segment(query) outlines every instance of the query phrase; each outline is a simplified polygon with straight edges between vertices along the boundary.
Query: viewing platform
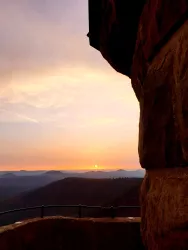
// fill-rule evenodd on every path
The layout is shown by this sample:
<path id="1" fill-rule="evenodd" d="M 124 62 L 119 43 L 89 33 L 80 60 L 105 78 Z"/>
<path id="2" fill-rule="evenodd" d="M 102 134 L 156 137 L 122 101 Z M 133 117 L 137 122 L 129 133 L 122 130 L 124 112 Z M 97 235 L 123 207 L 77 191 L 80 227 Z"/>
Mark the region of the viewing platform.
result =
<path id="1" fill-rule="evenodd" d="M 70 250 L 74 249 L 91 250 L 96 250 L 115 249 L 120 250 L 126 249 L 131 250 L 144 249 L 140 234 L 140 218 L 136 217 L 120 218 L 73 218 L 57 216 L 52 217 L 38 218 L 23 221 L 20 223 L 13 224 L 6 226 L 0 228 L 0 249 L 5 250 L 25 250 L 29 249 L 42 250 L 57 250 L 61 249 Z"/>

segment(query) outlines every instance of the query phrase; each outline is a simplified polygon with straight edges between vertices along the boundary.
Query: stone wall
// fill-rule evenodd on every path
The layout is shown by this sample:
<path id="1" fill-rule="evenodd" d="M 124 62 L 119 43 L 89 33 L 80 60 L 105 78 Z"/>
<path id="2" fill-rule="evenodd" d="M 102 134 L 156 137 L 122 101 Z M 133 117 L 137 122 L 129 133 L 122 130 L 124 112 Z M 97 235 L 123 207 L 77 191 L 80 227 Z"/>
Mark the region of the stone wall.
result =
<path id="1" fill-rule="evenodd" d="M 73 249 L 92 250 L 119 249 L 117 250 L 126 249 L 132 250 L 140 249 L 144 249 L 141 242 L 140 231 L 140 218 L 135 218 L 131 219 L 127 218 L 106 219 L 78 219 L 58 217 L 49 217 L 42 219 L 37 219 L 29 220 L 17 225 L 15 224 L 0 228 L 0 250 L 29 250 L 33 249 L 37 250 L 42 249 L 48 250 Z"/>

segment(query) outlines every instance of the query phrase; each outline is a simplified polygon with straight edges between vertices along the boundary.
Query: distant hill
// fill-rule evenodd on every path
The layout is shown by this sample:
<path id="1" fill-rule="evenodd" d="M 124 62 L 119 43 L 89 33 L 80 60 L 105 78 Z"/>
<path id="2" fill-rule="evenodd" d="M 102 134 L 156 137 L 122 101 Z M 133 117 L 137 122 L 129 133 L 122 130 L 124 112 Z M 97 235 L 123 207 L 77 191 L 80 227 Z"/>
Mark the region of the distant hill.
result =
<path id="1" fill-rule="evenodd" d="M 135 170 L 131 171 L 125 170 L 118 170 L 114 171 L 90 171 L 83 173 L 80 174 L 80 177 L 87 178 L 98 178 L 96 179 L 105 178 L 143 178 L 145 173 L 145 171 L 143 170 Z"/>
<path id="2" fill-rule="evenodd" d="M 61 178 L 66 178 L 67 176 L 67 174 L 62 173 L 64 172 L 53 170 L 49 171 L 48 171 L 42 174 L 42 175 L 47 176 L 55 177 L 59 178 L 63 179 Z"/>
<path id="3" fill-rule="evenodd" d="M 11 173 L 6 173 L 0 176 L 0 178 L 12 178 L 16 177 L 16 175 L 10 172 Z"/>
<path id="4" fill-rule="evenodd" d="M 54 170 L 50 170 L 52 171 L 48 171 L 43 174 L 47 175 L 60 175 L 64 174 L 60 171 Z"/>
<path id="5" fill-rule="evenodd" d="M 98 179 L 121 178 L 143 178 L 145 172 L 143 169 L 130 171 L 121 169 L 116 171 L 91 171 L 83 172 L 59 171 L 55 170 L 47 171 L 25 171 L 25 170 L 9 172 L 0 172 L 0 201 L 19 195 L 21 193 L 29 191 L 46 185 L 52 182 L 66 178 L 70 178 L 74 177 L 81 178 Z"/>
<path id="6" fill-rule="evenodd" d="M 65 178 L 71 177 L 90 178 L 118 178 L 122 177 L 133 178 L 143 178 L 145 173 L 145 170 L 141 169 L 135 170 L 128 170 L 120 169 L 118 170 L 106 171 L 104 170 L 79 172 L 73 171 L 60 171 L 56 170 L 46 171 L 27 171 L 23 170 L 19 171 L 12 171 L 11 173 L 17 176 L 36 176 L 44 174 L 45 175 L 52 175 L 50 176 L 57 175 L 55 176 L 63 174 Z M 0 176 L 11 172 L 6 172 L 0 171 Z"/>
<path id="7" fill-rule="evenodd" d="M 26 207 L 42 205 L 58 205 L 56 204 L 68 205 L 83 204 L 88 205 L 109 206 L 113 205 L 117 206 L 122 205 L 139 205 L 139 190 L 141 183 L 142 179 L 136 178 L 122 179 L 124 178 L 116 179 L 92 179 L 72 178 L 69 178 L 54 182 L 46 186 L 19 196 L 19 197 L 14 198 L 0 203 L 0 207 L 1 211 L 3 211 L 22 207 Z M 46 215 L 55 214 L 59 213 L 63 215 L 76 216 L 77 214 L 77 209 L 64 208 L 58 209 L 53 208 L 53 209 L 46 209 Z M 0 223 L 5 223 L 11 219 L 21 220 L 22 215 L 18 215 L 18 216 L 14 214 L 14 216 L 6 216 L 6 218 L 1 218 Z M 82 212 L 85 213 L 85 216 L 100 216 L 98 210 L 94 210 L 90 209 L 90 211 L 86 210 Z M 35 211 L 33 212 L 26 212 L 27 216 L 38 216 L 40 211 Z M 124 211 L 124 216 L 132 215 L 130 211 Z M 139 215 L 139 210 L 134 211 L 134 215 Z"/>
<path id="8" fill-rule="evenodd" d="M 45 174 L 55 176 L 64 176 L 64 178 L 68 178 L 75 177 L 82 178 L 97 179 L 101 179 L 108 178 L 106 179 L 113 178 L 143 178 L 145 173 L 145 171 L 141 169 L 142 170 L 135 170 L 131 171 L 125 170 L 107 171 L 97 170 L 99 171 L 88 171 L 80 173 L 76 172 L 69 172 L 53 171 L 49 171 L 43 174 Z"/>
<path id="9" fill-rule="evenodd" d="M 31 190 L 36 189 L 40 187 L 44 186 L 57 180 L 63 179 L 65 177 L 58 175 L 47 175 L 27 176 L 18 176 L 12 173 L 7 173 L 0 176 L 0 201 L 5 200 L 18 195 L 21 193 Z"/>
<path id="10" fill-rule="evenodd" d="M 41 170 L 35 171 L 21 170 L 19 171 L 15 171 L 14 174 L 18 176 L 36 176 L 41 174 L 45 172 L 46 171 L 39 171 Z"/>

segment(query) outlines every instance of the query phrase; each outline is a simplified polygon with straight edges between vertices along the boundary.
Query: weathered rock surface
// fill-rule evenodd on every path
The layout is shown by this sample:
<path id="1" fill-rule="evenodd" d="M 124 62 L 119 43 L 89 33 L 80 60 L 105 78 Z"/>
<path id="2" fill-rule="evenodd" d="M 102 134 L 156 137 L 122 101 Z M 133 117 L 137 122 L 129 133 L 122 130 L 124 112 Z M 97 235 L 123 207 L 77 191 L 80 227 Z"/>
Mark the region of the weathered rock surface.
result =
<path id="1" fill-rule="evenodd" d="M 164 46 L 153 60 L 151 64 L 148 68 L 147 74 L 144 80 L 140 99 L 139 151 L 140 161 L 142 167 L 146 169 L 173 168 L 183 166 L 188 166 L 188 85 L 188 20 L 174 35 L 168 43 Z"/>
<path id="2" fill-rule="evenodd" d="M 144 1 L 141 9 L 139 22 L 133 26 L 134 33 L 137 28 L 136 44 L 135 41 L 135 36 L 130 35 L 130 40 L 126 38 L 127 33 L 126 24 L 120 17 L 127 6 L 122 7 L 122 11 L 117 12 L 117 3 L 123 2 L 123 0 L 101 0 L 100 2 L 109 2 L 108 8 L 103 8 L 108 15 L 108 20 L 104 14 L 102 20 L 106 19 L 106 26 L 98 22 L 98 28 L 103 34 L 97 33 L 102 38 L 98 40 L 98 47 L 94 47 L 101 51 L 103 56 L 118 72 L 131 76 L 132 85 L 140 105 L 139 142 L 139 155 L 141 167 L 147 170 L 146 176 L 143 183 L 141 192 L 142 220 L 142 234 L 145 244 L 149 250 L 173 250 L 188 249 L 188 167 L 188 133 L 188 23 L 187 19 L 188 9 L 188 4 L 187 0 L 171 1 L 173 0 L 152 0 Z M 132 39 L 134 47 L 128 43 Z M 132 64 L 131 75 L 128 69 Z M 126 52 L 126 48 L 130 48 L 130 53 Z M 122 28 L 124 24 L 124 30 L 121 34 Z"/>
<path id="3" fill-rule="evenodd" d="M 141 192 L 141 207 L 142 205 L 141 214 L 142 221 L 141 224 L 141 231 L 144 243 L 148 248 L 148 250 L 173 250 L 188 249 L 188 168 L 177 168 L 173 169 L 153 170 L 147 171 L 145 178 L 142 185 Z"/>

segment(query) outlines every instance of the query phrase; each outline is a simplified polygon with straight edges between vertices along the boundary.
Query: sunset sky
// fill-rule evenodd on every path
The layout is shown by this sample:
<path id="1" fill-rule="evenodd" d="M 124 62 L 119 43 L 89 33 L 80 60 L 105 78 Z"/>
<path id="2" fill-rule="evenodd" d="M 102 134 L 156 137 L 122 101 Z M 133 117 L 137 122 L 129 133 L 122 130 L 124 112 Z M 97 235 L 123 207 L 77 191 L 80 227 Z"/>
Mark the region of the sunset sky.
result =
<path id="1" fill-rule="evenodd" d="M 140 168 L 138 161 L 137 148 L 139 109 L 138 103 L 131 87 L 130 79 L 115 72 L 102 57 L 100 53 L 91 48 L 87 37 L 88 29 L 88 9 L 87 0 L 0 0 L 0 120 L 0 170 L 17 170 L 24 169 L 28 170 L 45 169 L 92 169 L 97 164 L 101 169 Z"/>

